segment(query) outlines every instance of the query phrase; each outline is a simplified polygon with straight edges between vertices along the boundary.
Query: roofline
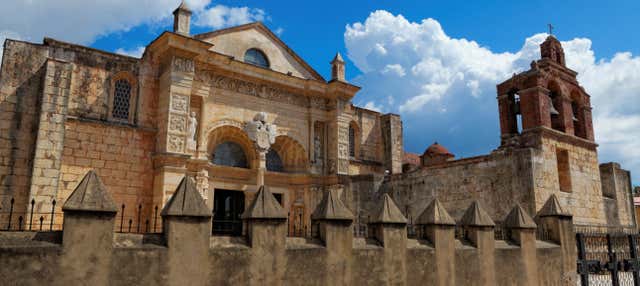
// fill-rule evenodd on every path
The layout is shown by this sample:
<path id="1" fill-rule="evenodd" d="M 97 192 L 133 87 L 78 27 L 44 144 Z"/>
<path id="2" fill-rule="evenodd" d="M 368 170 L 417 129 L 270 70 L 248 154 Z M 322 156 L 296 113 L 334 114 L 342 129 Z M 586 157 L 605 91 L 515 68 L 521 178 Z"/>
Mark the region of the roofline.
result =
<path id="1" fill-rule="evenodd" d="M 261 29 L 267 32 L 269 37 L 273 38 L 276 42 L 284 47 L 286 51 L 290 53 L 298 63 L 299 63 L 306 69 L 315 77 L 319 80 L 326 81 L 320 74 L 303 59 L 292 49 L 274 33 L 263 23 L 259 21 L 249 23 L 237 26 L 226 28 L 204 33 L 193 35 L 193 38 L 200 40 L 207 37 L 215 36 L 232 32 L 245 30 L 254 27 Z"/>
<path id="2" fill-rule="evenodd" d="M 110 56 L 114 56 L 124 58 L 130 60 L 140 61 L 142 59 L 130 56 L 107 51 L 94 48 L 82 45 L 67 42 L 47 37 L 43 37 L 43 46 L 52 46 L 57 44 L 68 45 L 72 47 L 78 48 L 93 52 L 97 52 L 106 55 Z"/>

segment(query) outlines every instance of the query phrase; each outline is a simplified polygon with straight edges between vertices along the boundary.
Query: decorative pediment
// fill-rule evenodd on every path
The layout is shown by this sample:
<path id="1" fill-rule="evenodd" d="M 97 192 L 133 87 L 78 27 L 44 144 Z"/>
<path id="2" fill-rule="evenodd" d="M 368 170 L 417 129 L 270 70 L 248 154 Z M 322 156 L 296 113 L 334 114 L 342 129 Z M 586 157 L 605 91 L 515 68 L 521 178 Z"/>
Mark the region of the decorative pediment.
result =
<path id="1" fill-rule="evenodd" d="M 257 49 L 266 55 L 269 65 L 269 69 L 286 74 L 302 78 L 324 81 L 323 77 L 301 58 L 260 21 L 252 23 L 215 31 L 196 35 L 193 37 L 199 40 L 213 44 L 209 50 L 231 56 L 238 61 L 244 61 L 245 53 L 251 49 Z"/>

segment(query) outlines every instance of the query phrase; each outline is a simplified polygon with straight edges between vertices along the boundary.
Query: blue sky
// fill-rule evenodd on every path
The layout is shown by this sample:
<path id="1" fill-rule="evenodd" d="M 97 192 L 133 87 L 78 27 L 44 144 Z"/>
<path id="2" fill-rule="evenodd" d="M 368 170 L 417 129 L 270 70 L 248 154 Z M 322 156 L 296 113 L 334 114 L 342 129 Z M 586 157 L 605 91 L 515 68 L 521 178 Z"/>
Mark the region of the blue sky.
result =
<path id="1" fill-rule="evenodd" d="M 640 37 L 635 36 L 640 25 L 640 1 L 570 1 L 273 1 L 226 1 L 188 0 L 195 12 L 192 31 L 198 33 L 260 19 L 323 76 L 329 77 L 329 62 L 337 50 L 343 54 L 347 63 L 347 79 L 363 88 L 354 100 L 356 104 L 402 115 L 405 125 L 405 146 L 408 151 L 420 153 L 435 140 L 443 144 L 460 158 L 488 153 L 499 145 L 495 85 L 515 72 L 525 69 L 530 61 L 538 57 L 537 45 L 544 38 L 548 22 L 555 26 L 554 34 L 562 41 L 567 53 L 568 65 L 581 73 L 579 79 L 591 95 L 601 162 L 619 161 L 634 174 L 634 182 L 640 183 Z M 171 28 L 171 12 L 177 5 L 178 0 L 98 1 L 60 0 L 53 3 L 30 1 L 8 1 L 0 15 L 0 40 L 7 37 L 40 42 L 44 35 L 101 49 L 136 55 L 162 31 Z"/>

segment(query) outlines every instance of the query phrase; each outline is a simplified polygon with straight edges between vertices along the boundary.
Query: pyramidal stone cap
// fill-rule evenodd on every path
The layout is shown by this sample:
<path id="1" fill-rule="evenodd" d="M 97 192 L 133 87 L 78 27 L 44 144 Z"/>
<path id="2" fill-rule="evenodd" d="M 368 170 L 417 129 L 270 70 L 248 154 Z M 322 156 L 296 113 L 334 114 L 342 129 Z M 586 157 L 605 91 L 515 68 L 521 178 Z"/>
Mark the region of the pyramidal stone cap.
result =
<path id="1" fill-rule="evenodd" d="M 170 200 L 166 204 L 161 213 L 162 217 L 169 216 L 196 217 L 211 217 L 211 213 L 207 207 L 202 197 L 198 191 L 192 178 L 188 176 L 184 176 Z"/>
<path id="2" fill-rule="evenodd" d="M 71 211 L 99 212 L 110 213 L 117 213 L 117 208 L 115 203 L 107 191 L 105 186 L 95 172 L 91 169 L 84 177 L 63 205 L 62 210 L 66 212 Z"/>
<path id="3" fill-rule="evenodd" d="M 287 218 L 287 213 L 278 202 L 271 192 L 265 186 L 261 186 L 257 193 L 257 194 L 253 201 L 249 207 L 242 215 L 242 219 L 283 219 L 283 220 Z"/>
<path id="4" fill-rule="evenodd" d="M 508 228 L 531 229 L 537 228 L 537 226 L 533 220 L 526 212 L 521 205 L 517 204 L 506 217 L 504 222 L 504 226 Z"/>
<path id="5" fill-rule="evenodd" d="M 352 213 L 344 204 L 332 190 L 327 192 L 318 206 L 311 216 L 313 220 L 335 220 L 352 221 L 354 217 Z"/>
<path id="6" fill-rule="evenodd" d="M 424 225 L 456 225 L 455 221 L 449 214 L 439 200 L 436 197 L 418 217 L 415 224 Z"/>
<path id="7" fill-rule="evenodd" d="M 543 206 L 538 213 L 538 217 L 556 216 L 565 217 L 571 217 L 572 215 L 564 210 L 561 205 L 556 195 L 552 194 L 547 201 Z"/>
<path id="8" fill-rule="evenodd" d="M 495 224 L 488 214 L 486 212 L 480 205 L 478 201 L 474 201 L 464 214 L 461 220 L 461 224 L 465 226 L 491 227 L 495 226 Z"/>
<path id="9" fill-rule="evenodd" d="M 382 204 L 377 213 L 373 217 L 371 223 L 393 224 L 407 224 L 407 219 L 402 213 L 394 202 L 388 194 L 384 194 Z"/>

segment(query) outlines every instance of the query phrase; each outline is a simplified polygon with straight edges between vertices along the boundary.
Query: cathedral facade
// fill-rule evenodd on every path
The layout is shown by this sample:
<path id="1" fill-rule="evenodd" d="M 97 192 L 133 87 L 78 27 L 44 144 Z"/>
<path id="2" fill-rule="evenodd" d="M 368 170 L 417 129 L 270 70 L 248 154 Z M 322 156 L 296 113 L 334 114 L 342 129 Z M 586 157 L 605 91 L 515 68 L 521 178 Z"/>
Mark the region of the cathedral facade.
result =
<path id="1" fill-rule="evenodd" d="M 472 201 L 480 201 L 498 222 L 516 202 L 534 214 L 553 193 L 573 212 L 576 223 L 607 225 L 635 225 L 632 208 L 629 173 L 616 164 L 598 164 L 588 93 L 576 82 L 576 73 L 566 67 L 561 45 L 552 35 L 541 47 L 542 59 L 532 63 L 531 69 L 497 86 L 502 145 L 489 155 L 457 160 L 445 147 L 434 144 L 421 157 L 404 152 L 401 118 L 395 114 L 385 114 L 355 106 L 351 103 L 359 88 L 345 80 L 345 64 L 339 53 L 330 63 L 331 79 L 325 79 L 260 22 L 194 35 L 190 34 L 190 10 L 183 5 L 174 12 L 174 32 L 164 32 L 151 42 L 140 59 L 114 54 L 47 38 L 40 44 L 6 40 L 0 78 L 0 224 L 8 220 L 6 209 L 25 215 L 32 212 L 48 221 L 70 194 L 88 170 L 95 170 L 121 209 L 116 217 L 126 220 L 156 217 L 185 174 L 192 177 L 213 215 L 212 233 L 233 234 L 242 233 L 241 215 L 260 187 L 265 185 L 288 212 L 289 232 L 310 230 L 311 215 L 326 191 L 337 191 L 357 217 L 356 223 L 366 224 L 368 213 L 384 194 L 390 194 L 408 218 L 415 217 L 437 196 L 457 219 Z"/>

